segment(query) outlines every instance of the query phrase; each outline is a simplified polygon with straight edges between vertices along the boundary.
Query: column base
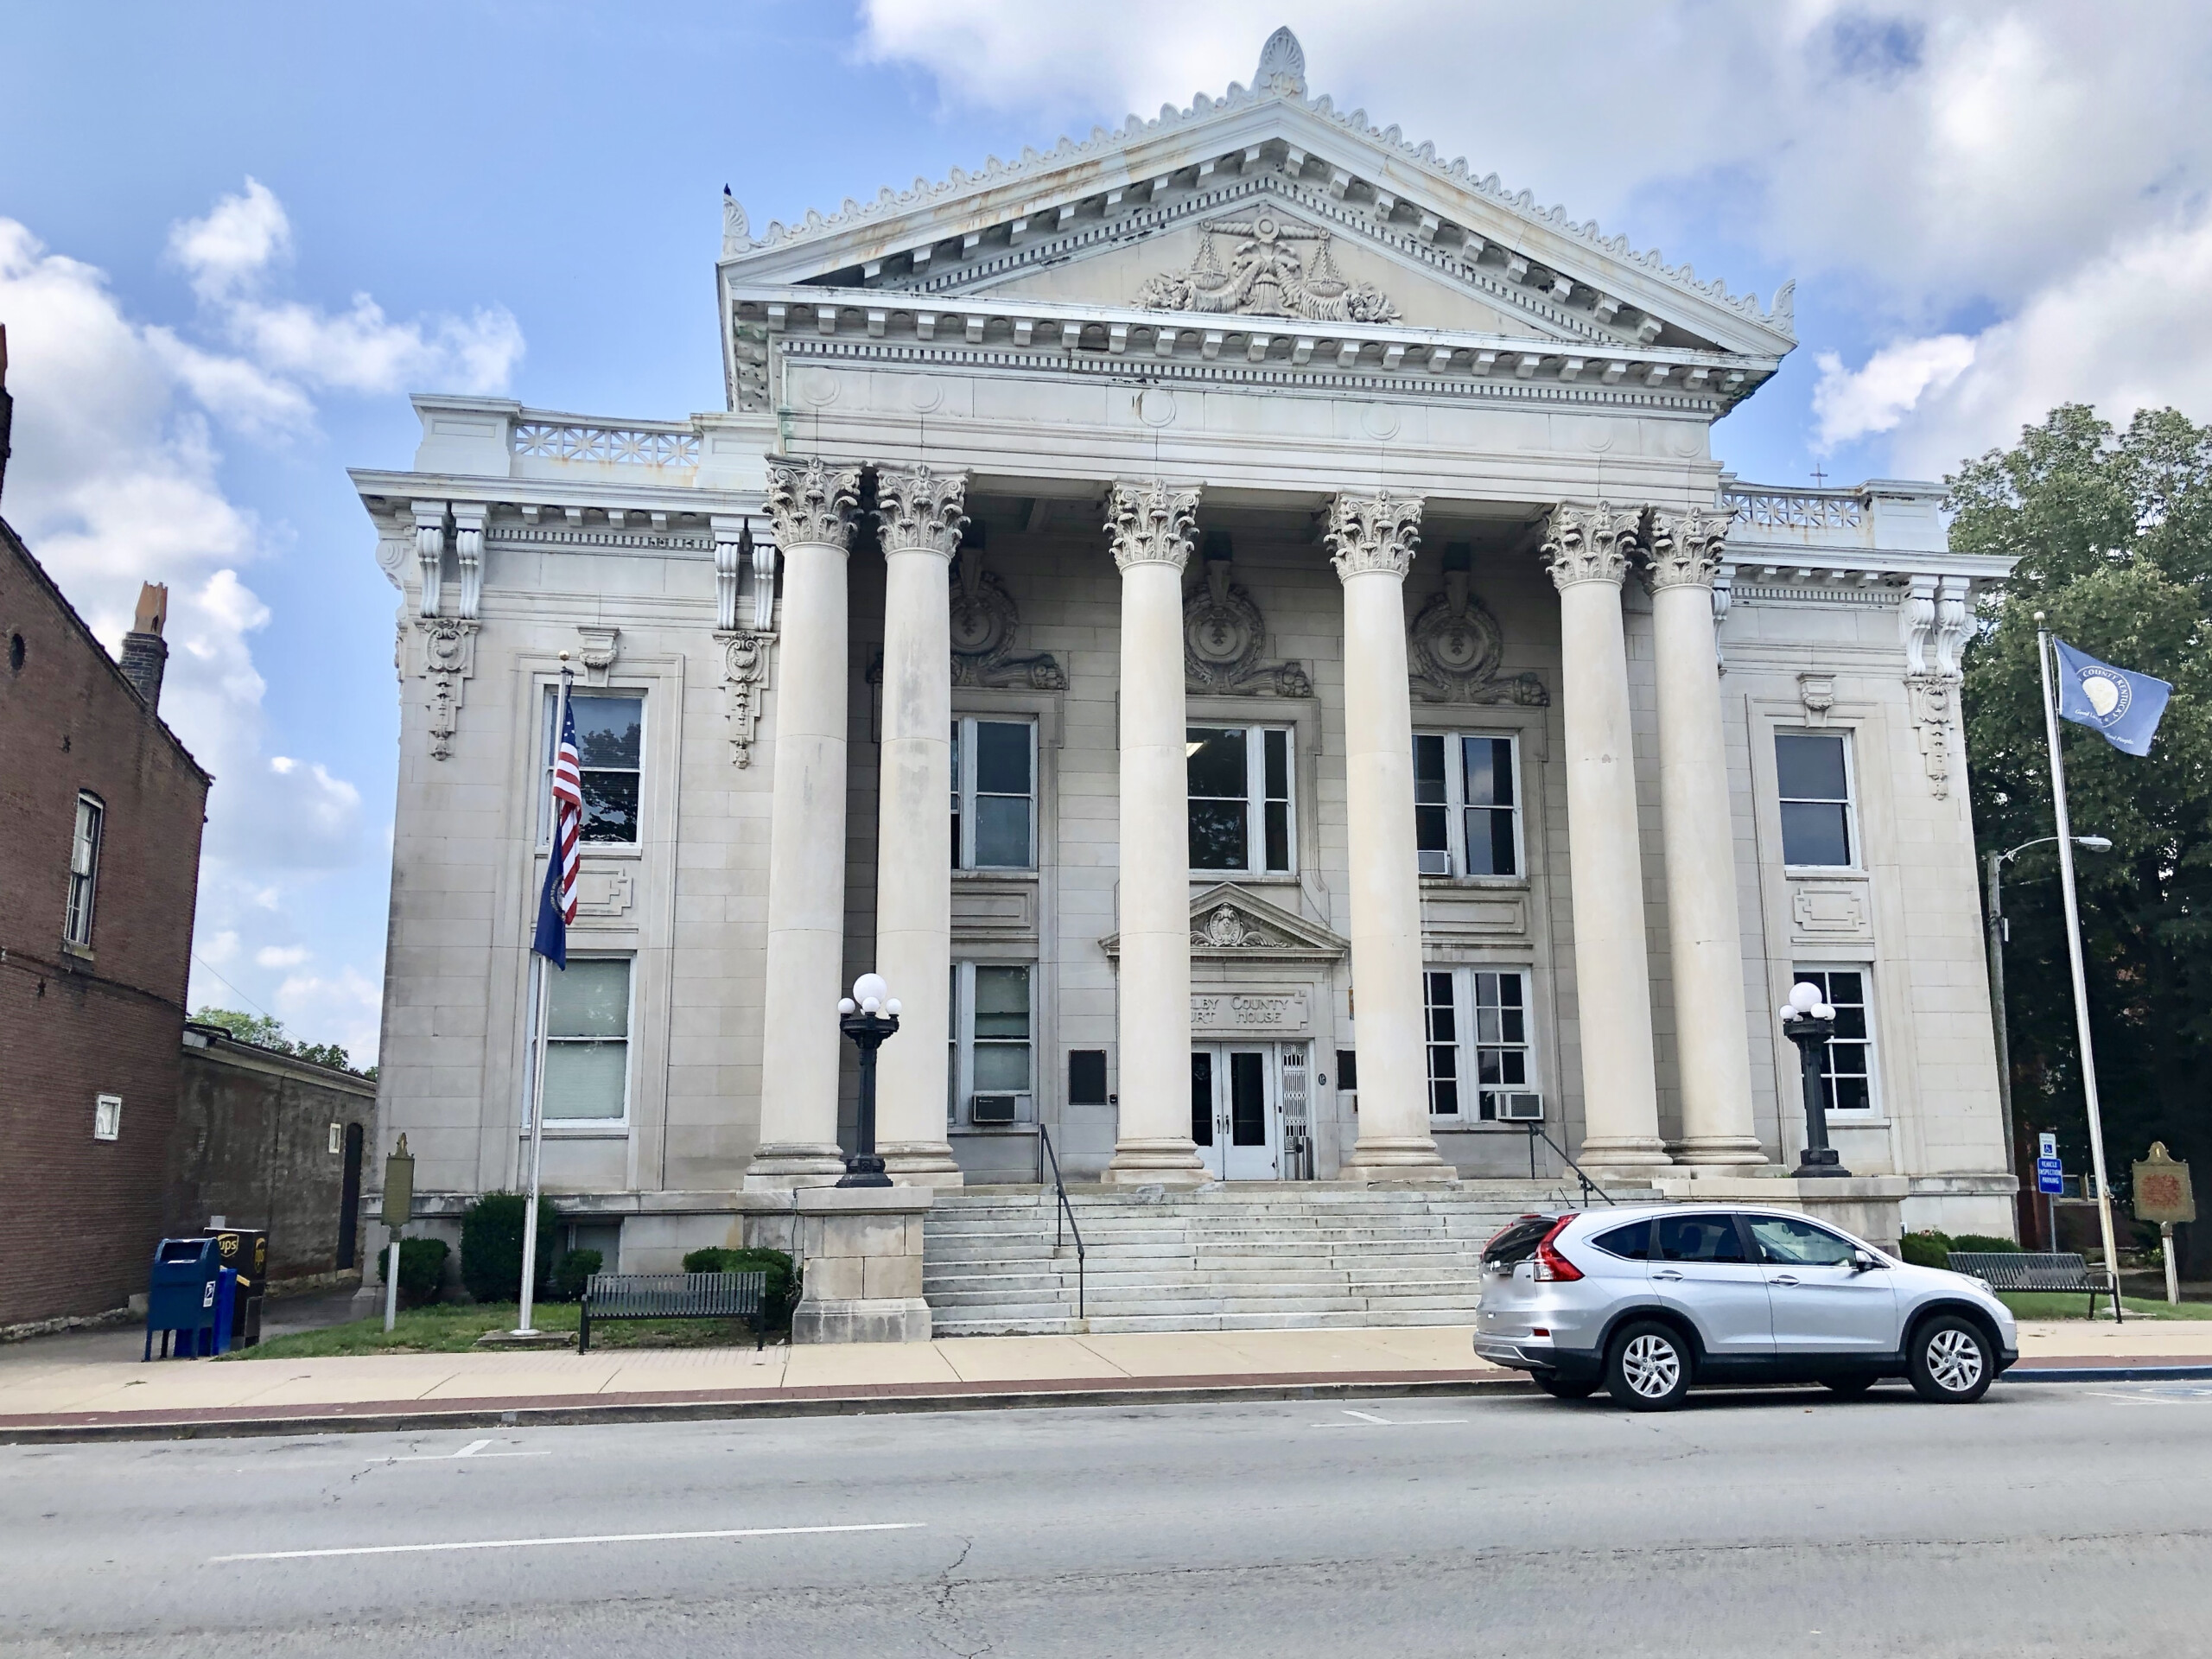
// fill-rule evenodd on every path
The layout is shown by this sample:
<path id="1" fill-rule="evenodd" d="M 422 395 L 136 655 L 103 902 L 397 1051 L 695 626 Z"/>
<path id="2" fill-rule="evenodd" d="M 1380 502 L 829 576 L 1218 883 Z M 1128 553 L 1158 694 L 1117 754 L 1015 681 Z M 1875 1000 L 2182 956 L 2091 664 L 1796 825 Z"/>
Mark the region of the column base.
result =
<path id="1" fill-rule="evenodd" d="M 1754 1135 L 1717 1135 L 1689 1137 L 1670 1147 L 1674 1164 L 1694 1168 L 1753 1168 L 1766 1166 L 1770 1162 Z"/>
<path id="2" fill-rule="evenodd" d="M 1663 1142 L 1656 1136 L 1615 1136 L 1586 1140 L 1576 1155 L 1576 1161 L 1594 1177 L 1602 1174 L 1624 1179 L 1647 1179 L 1674 1166 Z"/>
<path id="3" fill-rule="evenodd" d="M 1432 1138 L 1426 1136 L 1361 1138 L 1350 1159 L 1339 1169 L 1337 1179 L 1369 1185 L 1394 1184 L 1431 1185 L 1455 1183 L 1459 1177 L 1454 1167 L 1442 1160 Z"/>
<path id="4" fill-rule="evenodd" d="M 889 1143 L 880 1147 L 887 1172 L 896 1184 L 946 1189 L 963 1186 L 964 1174 L 945 1142 Z"/>
<path id="5" fill-rule="evenodd" d="M 1171 1187 L 1196 1187 L 1211 1182 L 1213 1178 L 1198 1158 L 1194 1142 L 1186 1137 L 1118 1141 L 1103 1180 L 1109 1185 L 1160 1185 Z"/>
<path id="6" fill-rule="evenodd" d="M 759 1147 L 743 1175 L 744 1191 L 786 1191 L 795 1187 L 833 1185 L 846 1173 L 842 1149 L 833 1144 L 810 1143 L 766 1143 Z"/>

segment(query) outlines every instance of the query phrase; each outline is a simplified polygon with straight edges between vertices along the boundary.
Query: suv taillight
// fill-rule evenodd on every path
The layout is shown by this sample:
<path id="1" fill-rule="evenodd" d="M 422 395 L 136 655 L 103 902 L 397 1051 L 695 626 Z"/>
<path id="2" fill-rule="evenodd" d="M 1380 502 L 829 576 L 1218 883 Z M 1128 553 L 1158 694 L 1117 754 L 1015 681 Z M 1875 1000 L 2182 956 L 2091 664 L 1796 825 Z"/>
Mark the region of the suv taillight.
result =
<path id="1" fill-rule="evenodd" d="M 1574 1217 L 1570 1216 L 1561 1218 L 1537 1245 L 1533 1276 L 1537 1282 L 1570 1281 L 1583 1279 L 1583 1273 L 1554 1248 L 1554 1242 Z"/>

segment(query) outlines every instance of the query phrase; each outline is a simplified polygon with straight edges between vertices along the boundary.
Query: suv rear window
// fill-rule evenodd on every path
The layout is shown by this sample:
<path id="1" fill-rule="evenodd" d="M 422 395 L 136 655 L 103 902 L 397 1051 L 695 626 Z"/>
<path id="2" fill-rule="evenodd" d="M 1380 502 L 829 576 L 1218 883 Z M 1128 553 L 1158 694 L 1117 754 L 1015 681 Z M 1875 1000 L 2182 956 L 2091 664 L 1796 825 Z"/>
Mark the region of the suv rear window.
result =
<path id="1" fill-rule="evenodd" d="M 1649 1218 L 1609 1230 L 1595 1238 L 1595 1244 L 1615 1256 L 1631 1261 L 1648 1261 L 1650 1257 L 1649 1245 L 1652 1223 Z"/>
<path id="2" fill-rule="evenodd" d="M 1541 1242 L 1560 1218 L 1557 1216 L 1536 1215 L 1522 1217 L 1499 1232 L 1484 1249 L 1482 1260 L 1485 1262 L 1510 1266 L 1532 1257 Z"/>

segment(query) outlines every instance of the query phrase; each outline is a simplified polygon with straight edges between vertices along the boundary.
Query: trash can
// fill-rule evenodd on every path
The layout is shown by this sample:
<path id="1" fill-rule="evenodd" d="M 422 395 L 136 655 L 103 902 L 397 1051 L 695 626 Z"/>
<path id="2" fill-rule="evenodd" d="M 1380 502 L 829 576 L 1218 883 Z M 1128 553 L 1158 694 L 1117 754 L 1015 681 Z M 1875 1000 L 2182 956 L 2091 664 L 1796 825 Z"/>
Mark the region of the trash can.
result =
<path id="1" fill-rule="evenodd" d="M 266 1285 L 269 1244 L 269 1230 L 210 1225 L 207 1235 L 218 1242 L 222 1266 L 236 1270 L 238 1276 L 232 1319 L 227 1328 L 231 1347 L 249 1347 L 257 1344 Z"/>
<path id="2" fill-rule="evenodd" d="M 175 1356 L 187 1358 L 213 1351 L 220 1260 L 219 1247 L 213 1237 L 164 1239 L 158 1243 L 149 1274 L 147 1328 L 143 1359 L 152 1359 L 155 1333 L 161 1332 L 162 1357 L 171 1357 L 171 1333 L 175 1334 Z"/>

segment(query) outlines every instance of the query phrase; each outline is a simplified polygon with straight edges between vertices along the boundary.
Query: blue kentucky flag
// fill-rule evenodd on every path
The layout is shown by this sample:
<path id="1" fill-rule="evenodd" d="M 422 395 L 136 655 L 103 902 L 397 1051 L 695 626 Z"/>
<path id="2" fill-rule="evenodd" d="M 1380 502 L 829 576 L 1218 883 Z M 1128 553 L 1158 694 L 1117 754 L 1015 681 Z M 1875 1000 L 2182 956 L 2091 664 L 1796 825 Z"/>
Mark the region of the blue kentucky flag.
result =
<path id="1" fill-rule="evenodd" d="M 2169 683 L 2102 663 L 2054 639 L 2059 667 L 2057 709 L 2061 717 L 2099 730 L 2115 747 L 2136 756 L 2147 755 L 2173 688 Z"/>

